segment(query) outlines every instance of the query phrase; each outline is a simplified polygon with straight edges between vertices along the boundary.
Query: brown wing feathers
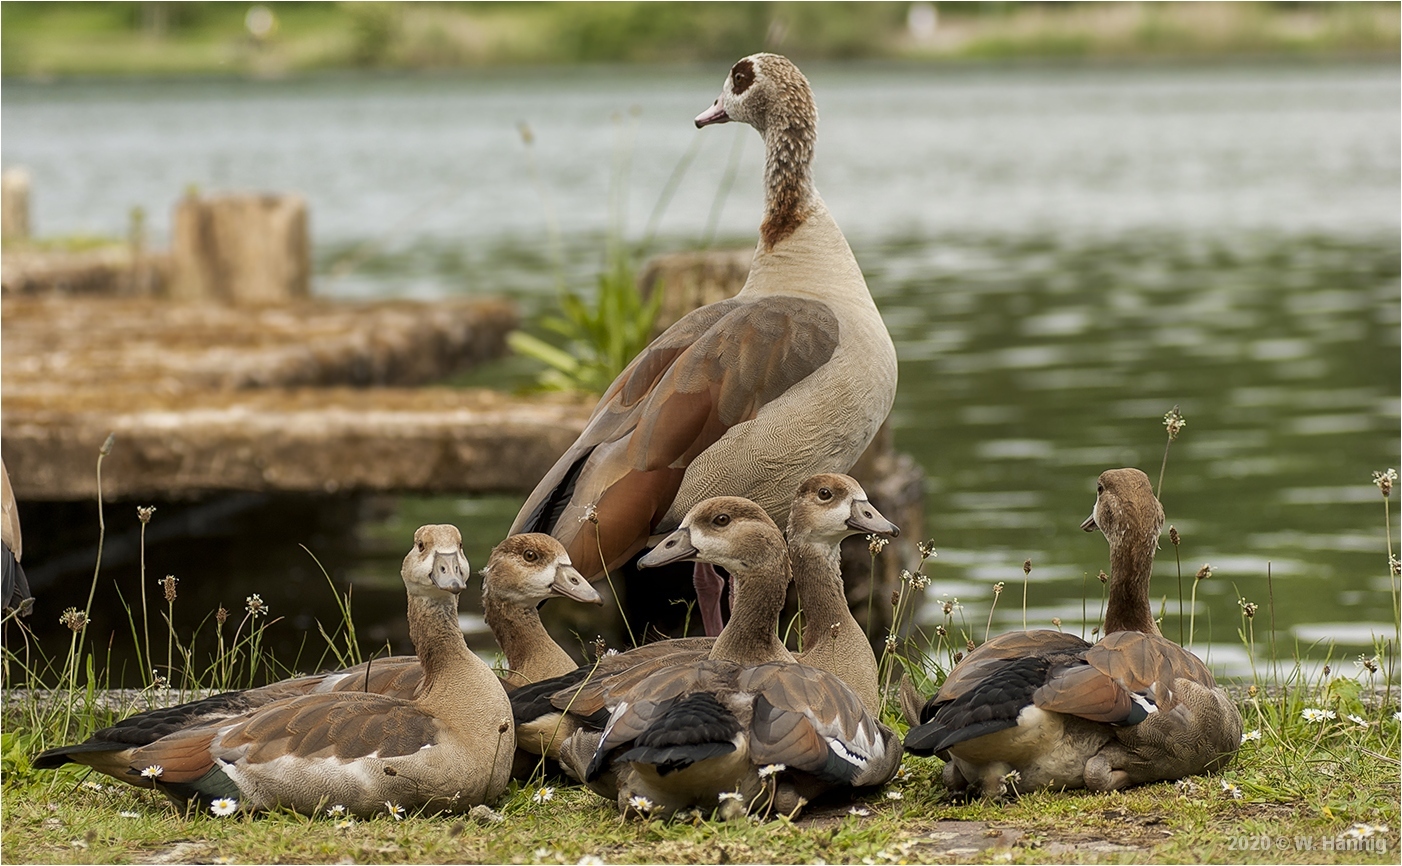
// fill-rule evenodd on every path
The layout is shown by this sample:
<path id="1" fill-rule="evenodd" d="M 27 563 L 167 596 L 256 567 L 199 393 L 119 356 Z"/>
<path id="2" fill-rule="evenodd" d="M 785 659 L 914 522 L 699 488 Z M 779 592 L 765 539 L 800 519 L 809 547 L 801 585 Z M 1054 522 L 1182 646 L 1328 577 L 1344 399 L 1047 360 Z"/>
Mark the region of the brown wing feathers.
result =
<path id="1" fill-rule="evenodd" d="M 747 303 L 733 300 L 696 310 L 662 335 L 609 388 L 583 434 L 534 491 L 512 529 L 551 532 L 565 543 L 577 567 L 591 580 L 601 574 L 605 565 L 614 570 L 641 549 L 670 507 L 682 483 L 686 467 L 736 425 L 752 419 L 764 407 L 828 361 L 837 346 L 837 319 L 825 304 L 807 299 L 782 297 Z M 571 525 L 563 498 L 567 491 L 573 507 L 595 506 L 598 537 L 592 526 Z"/>

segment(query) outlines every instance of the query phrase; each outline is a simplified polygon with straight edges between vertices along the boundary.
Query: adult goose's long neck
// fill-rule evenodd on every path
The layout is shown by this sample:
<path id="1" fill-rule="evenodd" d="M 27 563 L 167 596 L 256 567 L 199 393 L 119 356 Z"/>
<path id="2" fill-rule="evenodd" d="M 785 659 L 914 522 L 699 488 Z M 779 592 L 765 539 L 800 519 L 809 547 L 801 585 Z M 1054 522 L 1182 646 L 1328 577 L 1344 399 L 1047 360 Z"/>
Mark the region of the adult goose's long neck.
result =
<path id="1" fill-rule="evenodd" d="M 760 232 L 762 244 L 767 251 L 793 233 L 809 215 L 816 194 L 811 180 L 811 166 L 816 138 L 816 112 L 812 105 L 810 94 L 806 100 L 798 99 L 785 115 L 770 121 L 763 133 L 766 149 L 765 190 L 765 210 Z"/>
<path id="2" fill-rule="evenodd" d="M 1105 634 L 1123 631 L 1131 631 L 1159 635 L 1160 631 L 1154 619 L 1149 593 L 1149 588 L 1157 539 L 1156 535 L 1125 532 L 1110 540 L 1111 573 L 1106 611 Z"/>
<path id="3" fill-rule="evenodd" d="M 777 637 L 778 620 L 786 598 L 788 584 L 792 573 L 786 556 L 782 561 L 769 567 L 782 570 L 782 580 L 775 580 L 772 574 L 751 576 L 731 571 L 732 599 L 732 616 L 718 637 L 709 658 L 751 665 L 774 661 L 794 661 L 792 656 Z"/>
<path id="4" fill-rule="evenodd" d="M 500 600 L 489 591 L 483 598 L 485 621 L 503 652 L 511 674 L 508 678 L 516 685 L 522 685 L 572 670 L 577 664 L 551 637 L 545 628 L 535 608 Z"/>
<path id="5" fill-rule="evenodd" d="M 441 598 L 410 593 L 408 601 L 409 633 L 424 672 L 424 680 L 421 695 L 421 700 L 431 700 L 438 691 L 452 691 L 464 688 L 463 679 L 474 679 L 477 667 L 471 663 L 476 659 L 466 646 L 458 624 L 456 598 L 443 593 Z M 487 670 L 483 663 L 482 670 Z"/>

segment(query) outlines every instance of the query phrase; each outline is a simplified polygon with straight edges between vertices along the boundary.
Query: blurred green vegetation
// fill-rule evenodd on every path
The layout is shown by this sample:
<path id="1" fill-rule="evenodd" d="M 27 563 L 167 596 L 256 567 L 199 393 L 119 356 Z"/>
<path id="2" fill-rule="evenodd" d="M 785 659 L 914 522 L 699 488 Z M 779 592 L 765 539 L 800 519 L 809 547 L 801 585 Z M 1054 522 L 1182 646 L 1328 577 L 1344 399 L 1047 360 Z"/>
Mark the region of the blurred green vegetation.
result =
<path id="1" fill-rule="evenodd" d="M 333 68 L 445 68 L 521 64 L 725 61 L 761 49 L 782 51 L 800 60 L 866 58 L 981 59 L 1397 52 L 1399 43 L 1399 3 L 890 3 L 694 3 L 672 2 L 489 3 L 275 2 L 262 4 L 202 2 L 0 3 L 0 72 L 7 75 L 230 73 L 264 75 Z M 250 32 L 250 9 L 263 4 L 273 14 L 259 37 Z"/>

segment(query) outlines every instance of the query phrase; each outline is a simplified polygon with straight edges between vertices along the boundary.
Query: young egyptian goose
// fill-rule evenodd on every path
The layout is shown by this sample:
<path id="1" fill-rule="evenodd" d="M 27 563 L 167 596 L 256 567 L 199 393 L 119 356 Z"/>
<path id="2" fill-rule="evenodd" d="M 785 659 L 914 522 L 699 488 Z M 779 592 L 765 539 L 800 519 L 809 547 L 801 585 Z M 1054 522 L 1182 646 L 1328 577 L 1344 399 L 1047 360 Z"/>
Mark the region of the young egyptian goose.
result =
<path id="1" fill-rule="evenodd" d="M 744 812 L 758 798 L 781 813 L 791 813 L 821 794 L 885 784 L 900 764 L 900 739 L 866 711 L 857 695 L 832 674 L 797 663 L 775 634 L 792 572 L 782 534 L 761 506 L 736 496 L 703 500 L 688 513 L 680 527 L 640 561 L 645 567 L 701 558 L 730 572 L 734 587 L 733 615 L 704 661 L 661 669 L 615 699 L 603 731 L 593 737 L 575 736 L 562 751 L 562 760 L 597 793 L 616 799 L 621 813 L 638 812 L 664 817 L 684 808 L 719 809 L 723 818 Z M 721 794 L 738 793 L 733 806 Z"/>
<path id="2" fill-rule="evenodd" d="M 464 643 L 457 621 L 457 599 L 470 574 L 457 528 L 447 525 L 421 526 L 401 571 L 408 597 L 410 635 L 424 671 L 424 682 L 414 700 L 352 692 L 308 695 L 276 701 L 238 717 L 179 731 L 133 751 L 125 772 L 135 779 L 144 773 L 178 805 L 195 800 L 205 807 L 217 799 L 233 799 L 245 811 L 285 808 L 309 814 L 340 804 L 351 814 L 366 816 L 397 806 L 407 810 L 461 811 L 498 797 L 507 785 L 515 742 L 509 702 L 498 678 Z"/>
<path id="3" fill-rule="evenodd" d="M 1100 475 L 1094 511 L 1082 528 L 1102 530 L 1110 544 L 1111 573 L 1104 639 L 1092 646 L 1077 637 L 1047 630 L 1008 633 L 983 644 L 957 666 L 935 697 L 918 710 L 907 705 L 907 715 L 915 724 L 907 735 L 906 750 L 945 758 L 945 784 L 959 792 L 971 787 L 989 796 L 1044 787 L 1107 790 L 1217 770 L 1229 762 L 1240 744 L 1241 715 L 1198 657 L 1162 637 L 1152 615 L 1148 584 L 1164 514 L 1143 471 L 1128 469 L 1108 470 Z"/>
<path id="4" fill-rule="evenodd" d="M 698 127 L 735 120 L 759 131 L 766 145 L 764 218 L 748 280 L 736 297 L 693 310 L 652 342 L 619 376 L 602 397 L 580 437 L 542 479 L 519 512 L 511 531 L 546 531 L 563 541 L 581 571 L 592 580 L 616 571 L 653 539 L 673 530 L 694 504 L 713 495 L 742 495 L 758 503 L 782 526 L 795 488 L 812 472 L 846 472 L 863 452 L 890 411 L 898 379 L 894 346 L 845 238 L 812 184 L 811 165 L 816 139 L 817 114 L 808 80 L 789 60 L 775 54 L 755 54 L 734 64 L 714 105 L 695 119 Z M 697 566 L 696 587 L 707 635 L 720 632 L 722 582 L 712 568 Z"/>
<path id="5" fill-rule="evenodd" d="M 840 567 L 840 543 L 850 535 L 870 533 L 897 536 L 900 530 L 875 509 L 857 480 L 842 474 L 817 474 L 805 480 L 792 500 L 787 535 L 794 580 L 805 619 L 799 661 L 835 675 L 854 691 L 874 718 L 880 714 L 877 662 L 870 644 L 847 605 Z M 664 667 L 694 663 L 710 655 L 715 638 L 684 638 L 656 642 L 600 659 L 597 665 L 586 665 L 569 674 L 511 693 L 519 741 L 531 744 L 528 750 L 558 760 L 560 745 L 581 725 L 599 730 L 608 717 L 608 701 Z"/>
<path id="6" fill-rule="evenodd" d="M 33 600 L 27 578 L 21 565 L 23 546 L 17 506 L 5 466 L 0 459 L 0 573 L 0 610 L 14 610 L 19 615 L 26 615 L 32 610 Z"/>
<path id="7" fill-rule="evenodd" d="M 418 656 L 391 656 L 329 673 L 294 678 L 251 689 L 221 693 L 173 707 L 139 713 L 99 731 L 84 743 L 47 750 L 34 758 L 34 767 L 51 770 L 71 761 L 86 764 L 124 781 L 150 788 L 149 778 L 127 776 L 132 751 L 185 728 L 222 722 L 283 699 L 316 694 L 364 693 L 411 700 L 418 695 L 424 676 Z M 508 669 L 501 678 L 507 690 L 536 679 L 545 679 L 574 670 L 578 663 L 552 640 L 539 619 L 537 606 L 547 598 L 562 597 L 585 603 L 602 603 L 598 592 L 574 569 L 560 543 L 546 534 L 511 535 L 494 549 L 483 572 L 484 615 L 506 657 Z"/>

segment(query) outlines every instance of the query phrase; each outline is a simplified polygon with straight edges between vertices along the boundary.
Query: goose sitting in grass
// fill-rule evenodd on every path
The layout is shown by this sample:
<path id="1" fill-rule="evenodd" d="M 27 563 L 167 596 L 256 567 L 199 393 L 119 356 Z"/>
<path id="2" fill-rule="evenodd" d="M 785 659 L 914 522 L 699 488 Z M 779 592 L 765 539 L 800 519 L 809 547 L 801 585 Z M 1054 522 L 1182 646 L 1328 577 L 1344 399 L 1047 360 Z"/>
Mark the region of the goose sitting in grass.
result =
<path id="1" fill-rule="evenodd" d="M 423 670 L 423 682 L 415 699 L 351 692 L 306 695 L 278 700 L 237 717 L 178 731 L 129 753 L 125 773 L 129 778 L 147 778 L 179 806 L 191 801 L 216 810 L 236 806 L 246 812 L 284 808 L 312 815 L 340 805 L 350 814 L 365 816 L 389 810 L 463 811 L 498 797 L 507 786 L 515 741 L 509 702 L 498 677 L 465 644 L 457 623 L 457 599 L 470 574 L 457 528 L 447 525 L 421 526 L 401 571 L 408 597 L 410 634 Z"/>
<path id="2" fill-rule="evenodd" d="M 361 693 L 411 700 L 419 694 L 425 672 L 418 656 L 392 656 L 334 672 L 294 678 L 255 688 L 221 693 L 173 707 L 157 709 L 134 715 L 96 733 L 85 743 L 46 750 L 34 759 L 36 769 L 53 769 L 70 762 L 85 764 L 124 781 L 150 788 L 150 779 L 126 774 L 132 751 L 185 728 L 220 723 L 279 700 L 306 695 Z M 574 569 L 560 543 L 548 535 L 536 533 L 508 537 L 494 549 L 484 570 L 483 601 L 486 621 L 504 652 L 508 668 L 502 675 L 505 688 L 575 670 L 578 663 L 552 640 L 541 623 L 536 607 L 546 598 L 563 597 L 586 603 L 602 603 L 598 592 Z"/>
<path id="3" fill-rule="evenodd" d="M 971 652 L 951 673 L 937 694 L 921 707 L 908 692 L 902 698 L 911 726 L 905 748 L 916 755 L 936 754 L 945 760 L 944 779 L 949 789 L 995 796 L 1041 788 L 1085 788 L 1102 791 L 1218 770 L 1230 761 L 1241 743 L 1242 716 L 1198 657 L 1160 635 L 1150 604 L 1149 583 L 1163 512 L 1143 471 L 1129 468 L 1102 472 L 1092 516 L 1081 525 L 1088 531 L 1100 528 L 1110 544 L 1111 571 L 1103 640 L 1092 646 L 1076 636 L 1050 630 L 1014 632 L 998 636 Z"/>
<path id="4" fill-rule="evenodd" d="M 674 528 L 693 505 L 712 495 L 740 495 L 758 502 L 779 526 L 784 524 L 794 489 L 812 472 L 846 472 L 859 458 L 891 410 L 897 382 L 897 361 L 892 341 L 846 240 L 812 183 L 811 167 L 816 141 L 817 113 L 808 79 L 787 59 L 775 54 L 754 54 L 735 63 L 713 105 L 694 120 L 698 127 L 734 121 L 751 125 L 765 140 L 765 210 L 748 280 L 737 296 L 691 311 L 654 340 L 609 386 L 578 439 L 546 474 L 520 509 L 511 531 L 542 531 L 559 537 L 582 572 L 592 581 L 616 572 L 635 555 Z M 722 625 L 722 578 L 705 563 L 695 566 L 694 583 L 706 634 L 715 636 Z"/>
<path id="5" fill-rule="evenodd" d="M 786 535 L 795 585 L 803 613 L 800 662 L 836 675 L 856 693 L 873 718 L 880 715 L 877 661 L 869 641 L 848 607 L 840 566 L 840 544 L 846 538 L 856 534 L 899 535 L 899 529 L 876 510 L 858 481 L 843 474 L 816 474 L 803 481 L 792 501 Z M 697 662 L 709 656 L 716 638 L 684 638 L 657 642 L 601 658 L 596 665 L 586 665 L 569 674 L 540 682 L 511 694 L 519 740 L 527 750 L 558 760 L 560 746 L 580 727 L 601 729 L 614 695 L 629 690 L 644 678 L 666 667 Z"/>
<path id="6" fill-rule="evenodd" d="M 646 567 L 699 558 L 728 570 L 736 593 L 731 617 L 706 660 L 659 670 L 612 699 L 602 732 L 572 737 L 560 756 L 574 774 L 601 795 L 615 799 L 621 812 L 664 817 L 692 807 L 730 818 L 756 808 L 791 814 L 818 796 L 885 784 L 899 768 L 900 739 L 866 710 L 858 696 L 835 675 L 797 663 L 775 633 L 791 576 L 789 556 L 782 534 L 761 506 L 739 497 L 717 497 L 700 502 L 686 515 L 680 527 L 640 561 Z"/>

